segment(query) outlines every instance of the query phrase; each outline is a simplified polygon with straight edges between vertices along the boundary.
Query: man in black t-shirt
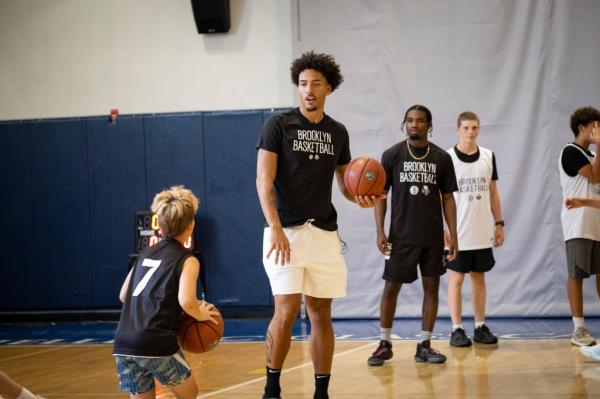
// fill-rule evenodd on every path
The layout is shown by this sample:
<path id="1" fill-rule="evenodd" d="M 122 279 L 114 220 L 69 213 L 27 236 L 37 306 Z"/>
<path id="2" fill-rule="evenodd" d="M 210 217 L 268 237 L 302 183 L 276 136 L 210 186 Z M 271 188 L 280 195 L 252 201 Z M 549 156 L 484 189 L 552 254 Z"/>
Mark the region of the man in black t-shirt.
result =
<path id="1" fill-rule="evenodd" d="M 444 240 L 443 217 L 446 221 L 450 234 L 448 259 L 453 260 L 457 255 L 456 208 L 453 192 L 458 189 L 452 161 L 448 153 L 429 141 L 427 135 L 432 129 L 432 116 L 430 111 L 422 105 L 413 105 L 407 111 L 401 128 L 406 127 L 407 139 L 387 149 L 382 156 L 382 163 L 388 177 L 384 191 L 392 190 L 392 211 L 389 236 L 384 233 L 384 221 L 387 208 L 387 201 L 378 201 L 375 206 L 378 249 L 387 257 L 383 277 L 385 285 L 381 301 L 380 317 L 381 339 L 379 345 L 368 360 L 370 366 L 379 366 L 392 357 L 391 331 L 398 294 L 403 283 L 411 283 L 418 278 L 417 264 L 420 269 L 424 293 L 421 336 L 415 356 L 416 362 L 443 363 L 447 357 L 431 348 L 430 341 L 437 314 L 439 282 L 441 275 L 445 273 L 443 262 Z"/>
<path id="2" fill-rule="evenodd" d="M 363 207 L 372 207 L 377 199 L 386 196 L 352 197 L 343 185 L 343 175 L 351 159 L 348 134 L 344 126 L 324 113 L 325 98 L 343 81 L 339 67 L 330 55 L 307 52 L 292 63 L 291 72 L 292 81 L 298 88 L 300 108 L 274 116 L 265 123 L 258 142 L 257 177 L 257 190 L 266 222 L 263 244 L 263 263 L 270 281 L 275 303 L 275 312 L 267 332 L 267 379 L 263 399 L 279 398 L 281 393 L 279 378 L 290 345 L 292 328 L 299 311 L 303 293 L 311 325 L 311 352 L 315 374 L 315 399 L 328 399 L 328 389 L 334 346 L 334 337 L 331 319 L 332 298 L 346 296 L 346 266 L 340 251 L 340 244 L 337 234 L 337 213 L 331 201 L 333 178 L 335 174 L 339 188 L 345 197 Z"/>

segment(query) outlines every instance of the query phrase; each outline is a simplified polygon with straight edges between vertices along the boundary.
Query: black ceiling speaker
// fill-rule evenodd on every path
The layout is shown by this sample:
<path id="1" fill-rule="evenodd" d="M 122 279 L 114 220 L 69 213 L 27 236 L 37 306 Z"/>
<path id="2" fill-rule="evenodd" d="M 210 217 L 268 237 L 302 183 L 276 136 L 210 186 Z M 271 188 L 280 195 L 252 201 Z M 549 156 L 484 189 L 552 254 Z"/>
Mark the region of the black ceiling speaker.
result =
<path id="1" fill-rule="evenodd" d="M 225 33 L 229 31 L 230 27 L 230 11 L 229 0 L 191 0 L 194 17 L 197 28 L 198 34 L 213 33 Z"/>

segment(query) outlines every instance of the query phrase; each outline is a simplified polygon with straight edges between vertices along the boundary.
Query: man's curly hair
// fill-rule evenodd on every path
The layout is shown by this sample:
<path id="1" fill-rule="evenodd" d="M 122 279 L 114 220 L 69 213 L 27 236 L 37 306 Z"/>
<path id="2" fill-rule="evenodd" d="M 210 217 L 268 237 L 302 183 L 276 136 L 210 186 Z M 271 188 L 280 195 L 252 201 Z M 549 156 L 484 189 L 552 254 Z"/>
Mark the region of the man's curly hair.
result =
<path id="1" fill-rule="evenodd" d="M 600 111 L 593 107 L 589 106 L 576 109 L 570 118 L 570 127 L 576 138 L 579 133 L 579 126 L 581 125 L 585 126 L 591 122 L 596 121 L 600 122 Z"/>
<path id="2" fill-rule="evenodd" d="M 313 51 L 305 53 L 300 57 L 293 61 L 290 69 L 292 82 L 298 87 L 300 73 L 308 69 L 312 69 L 318 71 L 324 76 L 331 88 L 332 92 L 344 81 L 340 71 L 340 66 L 335 61 L 334 57 L 328 54 L 316 53 Z"/>

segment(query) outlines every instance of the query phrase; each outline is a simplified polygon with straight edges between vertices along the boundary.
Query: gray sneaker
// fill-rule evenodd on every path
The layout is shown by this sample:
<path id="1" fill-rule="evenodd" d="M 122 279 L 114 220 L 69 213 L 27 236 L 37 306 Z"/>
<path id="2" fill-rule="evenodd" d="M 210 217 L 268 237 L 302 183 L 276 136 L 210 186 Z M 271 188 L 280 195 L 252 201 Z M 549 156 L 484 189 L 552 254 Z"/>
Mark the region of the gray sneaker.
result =
<path id="1" fill-rule="evenodd" d="M 588 330 L 584 327 L 578 327 L 573 333 L 571 339 L 571 344 L 582 347 L 585 346 L 590 346 L 596 343 L 595 339 L 591 336 Z"/>

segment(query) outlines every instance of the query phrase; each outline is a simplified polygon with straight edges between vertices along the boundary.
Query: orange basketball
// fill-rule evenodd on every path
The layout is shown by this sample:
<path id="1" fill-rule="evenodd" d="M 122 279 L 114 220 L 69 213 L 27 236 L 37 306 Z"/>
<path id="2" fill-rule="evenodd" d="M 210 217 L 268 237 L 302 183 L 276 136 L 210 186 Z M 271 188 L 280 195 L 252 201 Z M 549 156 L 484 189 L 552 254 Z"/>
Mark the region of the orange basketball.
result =
<path id="1" fill-rule="evenodd" d="M 367 196 L 380 194 L 385 186 L 386 180 L 386 174 L 382 165 L 375 159 L 367 157 L 358 157 L 351 161 L 344 174 L 344 183 L 347 190 L 354 196 Z"/>
<path id="2" fill-rule="evenodd" d="M 201 353 L 212 349 L 218 344 L 224 333 L 224 321 L 221 315 L 212 317 L 218 321 L 218 325 L 210 321 L 199 321 L 193 318 L 186 313 L 182 313 L 178 326 L 178 338 L 181 348 L 186 351 L 194 353 Z"/>

